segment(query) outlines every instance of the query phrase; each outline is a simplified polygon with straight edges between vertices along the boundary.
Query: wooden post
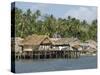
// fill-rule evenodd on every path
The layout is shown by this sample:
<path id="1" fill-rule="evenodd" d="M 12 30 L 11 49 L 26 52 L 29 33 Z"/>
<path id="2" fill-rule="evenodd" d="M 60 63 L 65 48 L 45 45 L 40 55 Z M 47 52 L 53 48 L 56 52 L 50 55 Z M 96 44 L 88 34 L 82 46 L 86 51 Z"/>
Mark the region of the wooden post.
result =
<path id="1" fill-rule="evenodd" d="M 40 59 L 40 51 L 38 51 L 38 55 L 37 53 L 38 56 L 38 59 Z"/>
<path id="2" fill-rule="evenodd" d="M 67 57 L 69 60 L 69 49 L 67 52 Z"/>
<path id="3" fill-rule="evenodd" d="M 71 58 L 73 58 L 73 51 L 71 51 Z"/>
<path id="4" fill-rule="evenodd" d="M 18 58 L 19 61 L 19 54 L 17 54 Z"/>
<path id="5" fill-rule="evenodd" d="M 46 60 L 46 51 L 44 51 L 44 57 Z"/>
<path id="6" fill-rule="evenodd" d="M 74 53 L 75 55 L 74 55 L 76 59 L 76 52 L 75 50 Z"/>
<path id="7" fill-rule="evenodd" d="M 64 50 L 63 58 L 66 58 L 66 53 L 65 55 L 66 52 Z"/>
<path id="8" fill-rule="evenodd" d="M 19 53 L 19 61 L 21 58 L 21 53 Z"/>
<path id="9" fill-rule="evenodd" d="M 51 54 L 52 54 L 50 50 L 50 57 L 49 57 L 51 60 Z"/>
<path id="10" fill-rule="evenodd" d="M 57 57 L 57 50 L 56 52 L 56 59 Z"/>
<path id="11" fill-rule="evenodd" d="M 74 58 L 76 58 L 76 51 L 74 51 Z"/>
<path id="12" fill-rule="evenodd" d="M 70 51 L 70 58 L 72 58 L 72 51 Z"/>

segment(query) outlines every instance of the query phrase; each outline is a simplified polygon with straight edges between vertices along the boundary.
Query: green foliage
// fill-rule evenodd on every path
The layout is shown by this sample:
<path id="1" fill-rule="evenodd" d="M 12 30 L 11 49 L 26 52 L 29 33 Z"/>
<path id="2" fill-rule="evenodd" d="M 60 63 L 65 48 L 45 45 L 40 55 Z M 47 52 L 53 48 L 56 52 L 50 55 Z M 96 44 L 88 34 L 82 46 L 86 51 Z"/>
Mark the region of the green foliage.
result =
<path id="1" fill-rule="evenodd" d="M 34 12 L 33 12 L 29 9 L 26 11 L 22 11 L 21 9 L 17 8 L 15 8 L 15 24 L 16 30 L 15 28 L 16 32 L 15 30 L 16 34 L 16 37 L 25 37 L 29 35 L 34 34 L 47 35 L 51 37 L 52 37 L 56 34 L 61 36 L 62 37 L 76 37 L 80 39 L 81 41 L 85 41 L 86 40 L 91 39 L 96 41 L 97 39 L 97 20 L 93 20 L 91 24 L 88 24 L 88 22 L 84 20 L 82 21 L 80 21 L 80 20 L 73 17 L 69 16 L 66 18 L 55 18 L 54 15 L 50 14 L 52 15 L 46 15 L 48 14 L 42 15 L 41 14 L 40 10 L 38 10 Z M 12 21 L 12 25 L 14 24 Z M 10 14 L 13 15 L 13 14 L 14 13 Z M 12 11 L 13 13 L 13 10 Z"/>

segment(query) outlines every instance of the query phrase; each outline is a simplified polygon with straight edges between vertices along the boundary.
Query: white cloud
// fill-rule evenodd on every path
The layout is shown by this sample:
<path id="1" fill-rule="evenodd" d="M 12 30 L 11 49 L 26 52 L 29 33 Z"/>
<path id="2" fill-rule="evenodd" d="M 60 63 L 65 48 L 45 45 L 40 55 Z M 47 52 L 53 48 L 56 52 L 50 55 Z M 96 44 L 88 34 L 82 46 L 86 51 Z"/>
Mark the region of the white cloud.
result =
<path id="1" fill-rule="evenodd" d="M 95 19 L 97 18 L 97 8 L 95 7 L 90 7 L 92 8 L 86 7 L 79 7 L 79 8 L 67 10 L 67 11 L 64 16 L 66 17 L 69 16 L 75 17 L 79 19 L 84 20 L 84 19 L 88 21 L 89 22 L 90 22 Z"/>

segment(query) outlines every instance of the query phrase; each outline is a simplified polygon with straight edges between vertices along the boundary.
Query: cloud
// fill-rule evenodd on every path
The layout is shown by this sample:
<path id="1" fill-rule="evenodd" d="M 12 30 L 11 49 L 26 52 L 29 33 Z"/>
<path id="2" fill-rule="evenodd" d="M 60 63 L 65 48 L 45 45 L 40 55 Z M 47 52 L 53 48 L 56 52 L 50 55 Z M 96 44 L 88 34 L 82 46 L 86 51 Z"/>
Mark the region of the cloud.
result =
<path id="1" fill-rule="evenodd" d="M 88 20 L 86 21 L 90 22 L 95 19 L 97 18 L 97 8 L 95 7 L 78 7 L 80 8 L 75 8 L 67 10 L 67 11 L 64 16 L 67 17 L 67 16 L 71 16 L 77 18 L 81 20 Z"/>

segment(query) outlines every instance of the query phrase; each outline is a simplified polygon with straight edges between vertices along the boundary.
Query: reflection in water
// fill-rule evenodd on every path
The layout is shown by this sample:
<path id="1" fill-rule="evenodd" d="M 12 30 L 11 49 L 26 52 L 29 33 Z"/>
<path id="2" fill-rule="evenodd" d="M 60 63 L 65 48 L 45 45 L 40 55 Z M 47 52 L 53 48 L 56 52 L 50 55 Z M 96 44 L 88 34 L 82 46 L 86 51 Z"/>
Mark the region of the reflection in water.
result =
<path id="1" fill-rule="evenodd" d="M 86 56 L 88 57 L 85 56 L 83 57 L 78 58 L 80 59 L 48 59 L 34 60 L 24 60 L 16 61 L 15 68 L 16 73 L 22 73 L 26 72 L 24 73 L 29 72 L 37 72 L 52 71 L 66 70 L 70 70 L 83 69 L 90 69 L 98 67 L 97 66 L 97 57 L 95 56 Z"/>

